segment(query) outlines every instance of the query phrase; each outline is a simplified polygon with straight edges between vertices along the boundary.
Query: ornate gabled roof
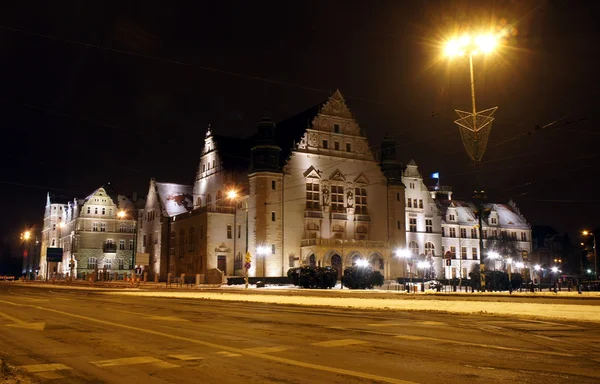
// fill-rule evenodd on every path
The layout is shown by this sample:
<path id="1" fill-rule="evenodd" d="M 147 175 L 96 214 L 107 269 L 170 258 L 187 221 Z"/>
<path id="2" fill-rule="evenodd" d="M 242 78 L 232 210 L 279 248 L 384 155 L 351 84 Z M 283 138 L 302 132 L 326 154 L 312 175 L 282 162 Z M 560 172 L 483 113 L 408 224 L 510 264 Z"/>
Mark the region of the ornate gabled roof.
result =
<path id="1" fill-rule="evenodd" d="M 403 176 L 406 177 L 419 178 L 423 178 L 418 170 L 418 168 L 416 162 L 412 158 L 409 163 L 407 165 L 404 171 Z"/>
<path id="2" fill-rule="evenodd" d="M 333 94 L 323 105 L 320 112 L 326 115 L 340 117 L 348 119 L 353 119 L 353 116 L 346 103 L 339 89 L 337 89 Z"/>

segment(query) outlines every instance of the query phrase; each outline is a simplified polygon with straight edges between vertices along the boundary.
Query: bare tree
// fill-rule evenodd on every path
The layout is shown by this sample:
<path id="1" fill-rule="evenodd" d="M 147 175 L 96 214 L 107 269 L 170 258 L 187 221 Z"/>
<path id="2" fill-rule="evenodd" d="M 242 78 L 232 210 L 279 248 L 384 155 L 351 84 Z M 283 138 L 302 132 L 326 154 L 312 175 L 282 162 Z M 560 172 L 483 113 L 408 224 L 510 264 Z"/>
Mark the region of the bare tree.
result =
<path id="1" fill-rule="evenodd" d="M 487 238 L 486 248 L 487 252 L 492 251 L 497 252 L 500 256 L 505 257 L 515 257 L 521 253 L 519 248 L 517 239 L 510 236 L 508 232 L 503 231 Z"/>

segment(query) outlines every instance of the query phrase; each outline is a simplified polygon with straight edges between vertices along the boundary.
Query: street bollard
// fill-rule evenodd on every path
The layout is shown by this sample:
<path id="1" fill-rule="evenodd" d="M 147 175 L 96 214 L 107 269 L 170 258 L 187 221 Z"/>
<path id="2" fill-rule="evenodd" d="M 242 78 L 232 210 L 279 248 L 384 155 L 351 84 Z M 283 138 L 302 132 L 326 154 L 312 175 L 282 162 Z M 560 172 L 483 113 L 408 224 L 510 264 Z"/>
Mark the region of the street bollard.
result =
<path id="1" fill-rule="evenodd" d="M 582 294 L 582 286 L 581 283 L 578 287 L 578 294 Z"/>

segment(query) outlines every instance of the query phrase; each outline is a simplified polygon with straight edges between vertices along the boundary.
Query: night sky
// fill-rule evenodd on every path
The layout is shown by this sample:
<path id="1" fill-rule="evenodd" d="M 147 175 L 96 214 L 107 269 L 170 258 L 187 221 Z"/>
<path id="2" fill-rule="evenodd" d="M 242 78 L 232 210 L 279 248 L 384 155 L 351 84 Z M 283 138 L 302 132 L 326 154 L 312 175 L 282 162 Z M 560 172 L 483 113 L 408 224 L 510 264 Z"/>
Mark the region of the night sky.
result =
<path id="1" fill-rule="evenodd" d="M 387 131 L 397 138 L 401 160 L 415 159 L 424 177 L 440 171 L 442 184 L 454 185 L 456 199 L 469 198 L 475 178 L 456 126 L 454 108 L 470 110 L 468 60 L 441 60 L 439 43 L 459 28 L 501 26 L 513 31 L 502 50 L 490 57 L 474 60 L 478 110 L 499 106 L 482 169 L 481 181 L 493 202 L 506 202 L 512 197 L 532 224 L 547 224 L 571 233 L 598 224 L 598 138 L 600 46 L 599 41 L 599 2 L 547 1 L 242 1 L 144 2 L 65 1 L 39 2 L 17 1 L 3 3 L 0 15 L 0 122 L 1 126 L 0 239 L 15 239 L 27 224 L 41 224 L 47 190 L 66 197 L 84 197 L 107 181 L 124 194 L 147 193 L 150 176 L 160 181 L 192 183 L 208 123 L 216 133 L 240 136 L 251 134 L 266 109 L 276 122 L 323 101 L 338 87 L 374 147 Z"/>

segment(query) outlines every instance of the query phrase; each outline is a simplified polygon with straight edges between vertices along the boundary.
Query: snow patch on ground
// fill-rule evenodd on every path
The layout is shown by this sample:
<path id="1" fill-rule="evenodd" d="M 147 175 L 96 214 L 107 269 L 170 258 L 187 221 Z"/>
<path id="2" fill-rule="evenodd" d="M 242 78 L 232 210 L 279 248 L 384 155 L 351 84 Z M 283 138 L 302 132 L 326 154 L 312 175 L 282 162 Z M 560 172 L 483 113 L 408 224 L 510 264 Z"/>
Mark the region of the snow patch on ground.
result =
<path id="1" fill-rule="evenodd" d="M 294 296 L 241 294 L 230 292 L 181 292 L 173 291 L 169 292 L 127 291 L 109 291 L 102 294 L 113 295 L 138 296 L 166 298 L 178 298 L 263 303 L 345 308 L 379 310 L 418 311 L 425 311 L 464 314 L 489 314 L 531 318 L 591 322 L 600 322 L 600 306 L 586 305 L 552 304 L 546 304 L 511 302 L 501 302 L 471 301 L 434 299 L 428 300 L 396 300 L 373 298 L 340 298 L 293 295 Z"/>

